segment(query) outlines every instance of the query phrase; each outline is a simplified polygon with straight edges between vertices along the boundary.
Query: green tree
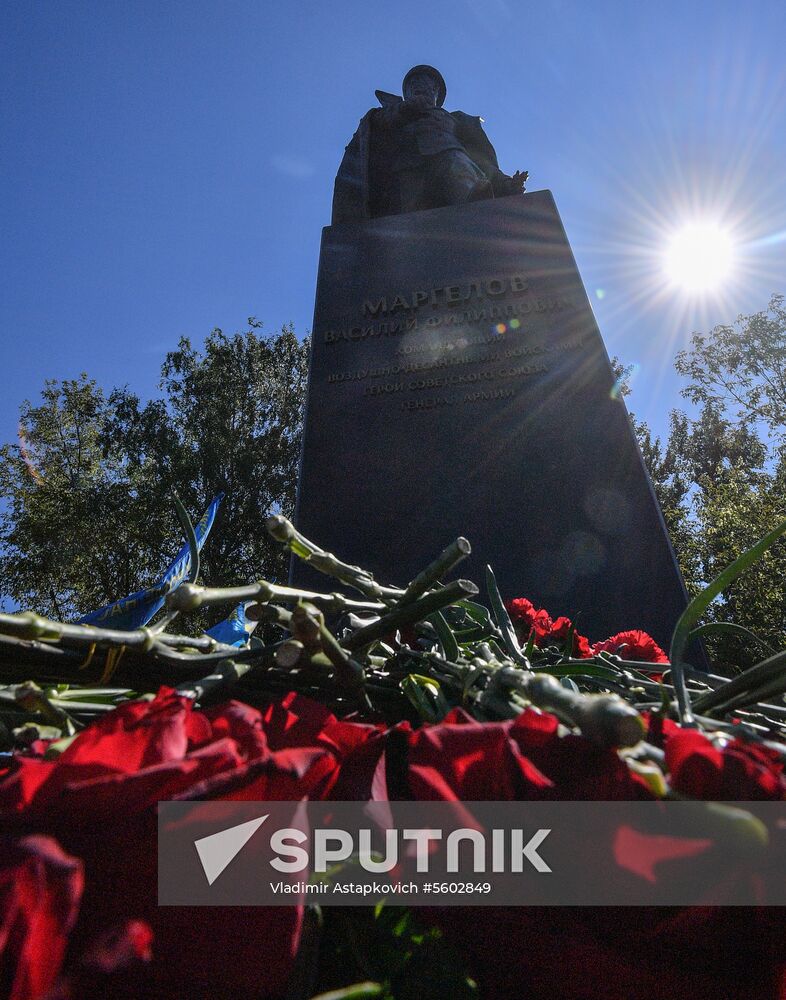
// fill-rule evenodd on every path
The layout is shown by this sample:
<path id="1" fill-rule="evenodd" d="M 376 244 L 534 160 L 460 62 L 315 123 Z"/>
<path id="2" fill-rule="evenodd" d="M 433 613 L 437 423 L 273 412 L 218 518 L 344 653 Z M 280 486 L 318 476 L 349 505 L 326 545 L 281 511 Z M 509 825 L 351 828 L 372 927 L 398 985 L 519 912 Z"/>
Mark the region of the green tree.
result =
<path id="1" fill-rule="evenodd" d="M 87 610 L 102 603 L 106 595 L 122 596 L 151 574 L 164 558 L 158 522 L 145 516 L 141 508 L 149 495 L 130 482 L 125 474 L 122 449 L 103 450 L 102 433 L 113 407 L 96 383 L 83 375 L 79 380 L 45 383 L 40 406 L 26 402 L 21 406 L 18 443 L 0 448 L 0 498 L 5 501 L 0 518 L 0 588 L 4 596 L 49 614 L 74 614 L 78 608 Z"/>
<path id="2" fill-rule="evenodd" d="M 749 489 L 754 489 L 760 481 L 767 456 L 766 448 L 754 431 L 742 425 L 735 425 L 721 415 L 714 403 L 706 403 L 697 417 L 692 418 L 678 409 L 671 412 L 669 438 L 664 446 L 657 438 L 650 446 L 648 429 L 640 427 L 640 440 L 667 523 L 670 527 L 683 571 L 690 590 L 695 590 L 717 574 L 715 564 L 703 543 L 703 528 L 698 513 L 708 505 L 716 489 L 730 472 Z"/>
<path id="3" fill-rule="evenodd" d="M 754 473 L 741 467 L 726 468 L 698 494 L 695 505 L 704 577 L 710 579 L 770 530 L 783 514 L 783 470 L 781 462 L 775 474 L 765 471 Z M 722 621 L 731 621 L 750 629 L 777 648 L 782 648 L 786 640 L 786 603 L 782 581 L 786 572 L 786 546 L 779 541 L 756 563 L 731 585 L 711 608 L 711 618 Z M 731 664 L 740 662 L 741 646 L 728 640 L 715 642 L 714 649 L 717 658 Z M 753 648 L 747 656 L 753 657 L 762 650 Z"/>
<path id="4" fill-rule="evenodd" d="M 769 530 L 786 512 L 786 446 L 776 447 L 774 453 L 758 434 L 766 426 L 761 409 L 748 408 L 731 412 L 734 401 L 719 391 L 710 391 L 710 382 L 717 386 L 734 384 L 730 366 L 737 355 L 721 355 L 716 337 L 727 338 L 729 328 L 717 328 L 707 339 L 694 334 L 693 347 L 698 353 L 689 358 L 687 351 L 678 357 L 677 370 L 694 378 L 682 392 L 700 407 L 694 416 L 674 409 L 666 442 L 653 435 L 646 423 L 631 417 L 642 454 L 653 483 L 689 592 L 695 593 Z M 781 648 L 786 640 L 786 599 L 781 582 L 786 574 L 786 544 L 779 542 L 753 567 L 734 582 L 709 608 L 706 620 L 731 621 L 750 629 L 774 646 Z M 727 635 L 710 638 L 708 647 L 716 668 L 728 670 L 753 664 L 762 649 L 746 648 L 738 639 Z M 738 333 L 752 324 L 768 323 L 772 335 L 773 316 L 762 320 L 761 315 L 740 320 Z M 771 358 L 765 365 L 766 347 L 760 337 L 760 371 L 774 371 L 776 362 Z M 625 370 L 615 358 L 617 376 Z"/>
<path id="5" fill-rule="evenodd" d="M 248 332 L 229 336 L 215 329 L 198 351 L 186 337 L 165 359 L 161 372 L 161 397 L 144 404 L 127 387 L 106 392 L 84 374 L 78 381 L 47 382 L 38 407 L 26 401 L 21 408 L 19 442 L 0 448 L 0 594 L 22 606 L 60 617 L 74 617 L 153 582 L 183 542 L 170 494 L 176 489 L 194 520 L 217 491 L 227 494 L 203 554 L 203 579 L 214 585 L 227 585 L 260 577 L 279 580 L 285 572 L 283 556 L 264 531 L 264 519 L 271 511 L 293 512 L 309 344 L 299 342 L 290 326 L 275 336 L 261 336 L 259 322 L 250 319 Z"/>
<path id="6" fill-rule="evenodd" d="M 686 501 L 690 506 L 691 553 L 695 575 L 691 581 L 695 588 L 712 580 L 720 571 L 771 529 L 780 516 L 778 509 L 783 506 L 783 475 L 772 469 L 767 448 L 753 428 L 723 416 L 714 402 L 706 402 L 695 419 L 678 411 L 673 414 L 669 446 L 675 457 L 680 477 L 690 486 Z M 777 542 L 758 563 L 734 582 L 709 609 L 709 618 L 744 625 L 772 643 L 780 646 L 786 638 L 786 621 L 780 583 L 786 568 L 786 546 Z M 716 662 L 727 665 L 747 665 L 761 650 L 744 650 L 738 639 L 716 638 L 709 644 Z"/>
<path id="7" fill-rule="evenodd" d="M 772 295 L 767 310 L 748 316 L 740 315 L 733 325 L 717 325 L 709 334 L 693 333 L 689 349 L 679 352 L 675 361 L 676 371 L 689 381 L 682 394 L 695 404 L 711 403 L 721 412 L 732 410 L 739 422 L 763 421 L 773 435 L 782 440 L 786 432 L 786 312 L 783 295 Z"/>
<path id="8" fill-rule="evenodd" d="M 689 348 L 676 355 L 675 368 L 687 381 L 682 395 L 702 408 L 696 420 L 681 414 L 670 440 L 692 485 L 692 505 L 700 551 L 701 579 L 709 579 L 786 515 L 786 312 L 783 295 L 774 294 L 765 310 L 748 316 L 740 315 L 733 324 L 716 326 L 707 334 L 693 333 Z M 715 617 L 749 627 L 780 648 L 786 640 L 786 606 L 782 583 L 786 570 L 786 545 L 780 541 L 752 568 L 740 577 L 711 609 Z M 715 644 L 717 656 L 733 662 L 733 650 L 720 641 Z"/>

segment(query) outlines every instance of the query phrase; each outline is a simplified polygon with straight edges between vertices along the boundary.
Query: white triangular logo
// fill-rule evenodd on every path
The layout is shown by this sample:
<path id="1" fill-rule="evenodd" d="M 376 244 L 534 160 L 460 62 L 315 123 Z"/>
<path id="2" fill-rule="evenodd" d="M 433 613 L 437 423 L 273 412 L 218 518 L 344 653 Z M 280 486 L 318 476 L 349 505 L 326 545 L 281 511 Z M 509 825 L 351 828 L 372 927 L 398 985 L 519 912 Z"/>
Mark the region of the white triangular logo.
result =
<path id="1" fill-rule="evenodd" d="M 266 814 L 261 817 L 226 829 L 194 841 L 209 886 L 215 881 L 269 816 Z"/>

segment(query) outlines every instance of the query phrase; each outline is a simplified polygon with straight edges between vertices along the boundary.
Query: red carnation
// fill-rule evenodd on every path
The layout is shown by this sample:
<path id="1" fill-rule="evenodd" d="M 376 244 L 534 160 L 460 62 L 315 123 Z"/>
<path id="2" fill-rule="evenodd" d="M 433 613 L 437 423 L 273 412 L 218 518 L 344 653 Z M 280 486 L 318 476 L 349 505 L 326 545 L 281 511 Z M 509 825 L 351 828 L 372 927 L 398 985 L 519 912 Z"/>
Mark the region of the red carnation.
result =
<path id="1" fill-rule="evenodd" d="M 552 629 L 553 623 L 549 613 L 544 609 L 536 610 L 532 602 L 525 598 L 516 598 L 509 601 L 505 605 L 520 641 L 527 642 L 531 633 L 534 629 L 536 643 L 547 636 Z"/>
<path id="2" fill-rule="evenodd" d="M 627 660 L 656 663 L 669 663 L 668 657 L 647 632 L 635 629 L 618 633 L 604 641 L 596 644 L 592 647 L 592 655 L 603 651 L 618 655 Z"/>
<path id="3" fill-rule="evenodd" d="M 573 625 L 569 618 L 562 616 L 554 621 L 546 642 L 541 644 L 564 644 Z M 573 644 L 570 655 L 576 658 L 588 658 L 592 656 L 592 651 L 588 638 L 574 630 L 573 637 Z"/>
<path id="4" fill-rule="evenodd" d="M 528 642 L 531 635 L 534 631 L 534 642 L 538 647 L 564 644 L 572 627 L 572 620 L 562 615 L 554 621 L 546 609 L 538 609 L 526 598 L 515 598 L 505 603 L 520 642 Z M 592 654 L 588 639 L 575 631 L 571 655 L 580 658 L 589 658 Z"/>

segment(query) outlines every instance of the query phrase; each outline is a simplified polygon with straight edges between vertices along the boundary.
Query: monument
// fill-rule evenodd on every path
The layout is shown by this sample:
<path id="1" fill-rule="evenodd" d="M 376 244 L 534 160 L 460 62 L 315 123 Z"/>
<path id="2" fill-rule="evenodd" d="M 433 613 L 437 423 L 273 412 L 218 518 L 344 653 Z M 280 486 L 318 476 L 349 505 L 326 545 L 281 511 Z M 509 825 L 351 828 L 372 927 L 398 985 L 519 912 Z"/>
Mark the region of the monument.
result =
<path id="1" fill-rule="evenodd" d="M 343 157 L 335 182 L 332 220 L 334 224 L 399 213 L 433 208 L 522 192 L 528 174 L 517 171 L 511 178 L 499 169 L 495 152 L 482 127 L 481 118 L 458 112 L 447 113 L 442 107 L 446 94 L 446 85 L 440 73 L 432 67 L 422 65 L 411 68 L 402 82 L 403 98 L 377 89 L 376 95 L 382 107 L 373 109 L 364 116 Z"/>
<path id="2" fill-rule="evenodd" d="M 614 376 L 551 192 L 522 193 L 526 174 L 504 175 L 478 118 L 442 110 L 445 82 L 431 67 L 417 67 L 406 76 L 403 99 L 377 92 L 383 106 L 366 115 L 347 149 L 336 180 L 332 225 L 323 231 L 316 299 L 302 461 L 295 520 L 300 530 L 343 559 L 370 568 L 381 582 L 404 585 L 453 538 L 464 534 L 474 547 L 460 574 L 482 585 L 484 564 L 492 564 L 504 597 L 526 596 L 556 615 L 569 614 L 583 633 L 597 640 L 629 627 L 644 628 L 663 646 L 686 602 L 684 586 L 624 404 L 613 392 Z M 317 575 L 295 560 L 293 580 L 306 586 L 316 583 Z"/>

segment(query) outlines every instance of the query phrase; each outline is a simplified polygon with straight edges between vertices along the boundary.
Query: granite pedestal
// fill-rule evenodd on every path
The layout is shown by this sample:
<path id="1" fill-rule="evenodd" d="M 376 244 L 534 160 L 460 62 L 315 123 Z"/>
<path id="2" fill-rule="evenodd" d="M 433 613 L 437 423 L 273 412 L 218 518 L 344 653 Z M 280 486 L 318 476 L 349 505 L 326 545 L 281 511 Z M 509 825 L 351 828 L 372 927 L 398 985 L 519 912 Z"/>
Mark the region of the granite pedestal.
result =
<path id="1" fill-rule="evenodd" d="M 380 581 L 403 586 L 457 535 L 467 536 L 474 549 L 459 574 L 483 586 L 483 565 L 492 564 L 504 597 L 526 596 L 555 616 L 568 614 L 593 641 L 627 628 L 643 628 L 664 646 L 687 599 L 674 555 L 623 401 L 612 394 L 615 378 L 551 193 L 541 192 L 328 227 L 323 234 L 317 291 L 303 452 L 296 515 L 297 528 L 342 559 L 371 569 Z M 327 580 L 295 561 L 294 582 L 325 587 Z"/>

